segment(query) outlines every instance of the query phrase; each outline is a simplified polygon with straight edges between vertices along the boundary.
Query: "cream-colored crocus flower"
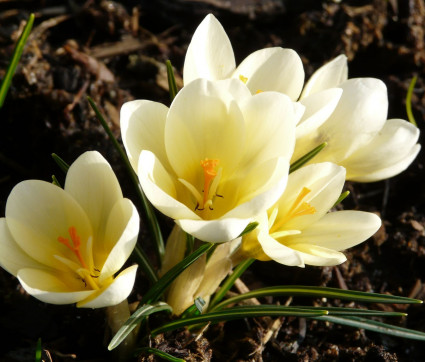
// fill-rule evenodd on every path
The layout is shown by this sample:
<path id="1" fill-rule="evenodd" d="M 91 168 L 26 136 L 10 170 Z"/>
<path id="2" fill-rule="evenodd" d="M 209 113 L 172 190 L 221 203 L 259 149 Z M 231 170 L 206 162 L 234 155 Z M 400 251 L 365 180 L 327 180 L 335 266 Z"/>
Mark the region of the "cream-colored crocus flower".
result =
<path id="1" fill-rule="evenodd" d="M 374 78 L 358 78 L 348 79 L 348 70 L 346 57 L 343 54 L 317 70 L 307 83 L 302 93 L 300 102 L 320 94 L 329 89 L 341 88 L 343 93 L 335 109 L 328 119 L 319 127 L 309 130 L 308 134 L 298 137 L 293 158 L 294 161 L 324 141 L 329 145 L 314 158 L 313 162 L 331 161 L 345 167 L 347 171 L 346 178 L 353 181 L 368 182 L 381 180 L 394 176 L 406 169 L 413 162 L 421 147 L 417 143 L 419 136 L 419 129 L 407 121 L 400 119 L 387 119 L 388 103 L 387 89 L 383 82 Z M 304 104 L 308 113 L 308 105 Z"/>
<path id="2" fill-rule="evenodd" d="M 318 266 L 327 266 L 340 264 L 347 259 L 341 251 L 365 241 L 377 231 L 381 224 L 380 218 L 372 213 L 357 211 L 344 211 L 328 212 L 332 207 L 339 197 L 345 180 L 345 172 L 344 168 L 331 163 L 321 163 L 306 166 L 292 173 L 289 177 L 287 188 L 276 204 L 258 218 L 259 226 L 252 232 L 243 236 L 240 247 L 233 257 L 235 263 L 245 258 L 254 258 L 265 261 L 271 259 L 286 265 L 302 267 L 306 264 Z"/>
<path id="3" fill-rule="evenodd" d="M 131 201 L 123 197 L 118 181 L 109 164 L 98 152 L 85 152 L 69 167 L 64 189 L 47 182 L 36 180 L 24 181 L 15 186 L 7 200 L 5 218 L 0 219 L 0 265 L 9 272 L 17 277 L 24 289 L 31 295 L 44 302 L 56 304 L 66 304 L 77 303 L 77 307 L 97 308 L 116 305 L 127 298 L 134 285 L 137 266 L 131 266 L 114 277 L 129 257 L 135 245 L 139 229 L 139 217 L 137 211 Z"/>
<path id="4" fill-rule="evenodd" d="M 181 228 L 200 240 L 212 242 L 226 242 L 237 237 L 255 215 L 268 208 L 279 198 L 285 187 L 288 173 L 288 160 L 292 155 L 295 139 L 294 135 L 296 119 L 294 103 L 285 95 L 275 92 L 263 92 L 252 96 L 243 83 L 237 80 L 214 82 L 198 79 L 185 86 L 177 95 L 169 109 L 160 103 L 144 100 L 134 101 L 124 104 L 121 111 L 121 128 L 123 141 L 130 160 L 139 177 L 144 192 L 153 205 L 163 213 L 174 219 Z"/>

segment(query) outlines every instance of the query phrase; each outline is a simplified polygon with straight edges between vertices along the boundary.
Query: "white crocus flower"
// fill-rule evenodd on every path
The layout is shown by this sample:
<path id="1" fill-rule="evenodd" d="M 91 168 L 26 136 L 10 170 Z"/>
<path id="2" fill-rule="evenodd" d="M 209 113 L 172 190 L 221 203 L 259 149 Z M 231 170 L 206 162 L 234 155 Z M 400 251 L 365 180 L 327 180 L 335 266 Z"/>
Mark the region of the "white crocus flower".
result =
<path id="1" fill-rule="evenodd" d="M 318 266 L 327 266 L 340 264 L 347 259 L 341 251 L 358 244 L 370 237 L 377 231 L 381 224 L 380 218 L 372 213 L 357 211 L 344 211 L 328 212 L 332 207 L 339 197 L 345 180 L 345 172 L 344 168 L 331 163 L 322 163 L 306 166 L 292 173 L 289 177 L 287 188 L 278 202 L 258 218 L 259 226 L 252 232 L 243 236 L 241 245 L 233 257 L 235 263 L 248 257 L 265 261 L 271 259 L 286 265 L 302 267 L 306 264 Z"/>
<path id="2" fill-rule="evenodd" d="M 211 242 L 226 242 L 237 237 L 255 215 L 271 206 L 283 192 L 287 179 L 289 159 L 294 148 L 296 119 L 294 103 L 285 95 L 275 92 L 265 92 L 252 96 L 242 82 L 235 80 L 216 82 L 200 79 L 190 83 L 179 92 L 169 108 L 159 103 L 145 100 L 132 101 L 123 105 L 121 112 L 121 128 L 123 141 L 133 167 L 137 172 L 145 194 L 156 208 L 166 215 L 174 219 L 181 228 L 198 239 Z"/>
<path id="3" fill-rule="evenodd" d="M 24 181 L 15 186 L 7 200 L 5 218 L 0 219 L 0 265 L 9 272 L 17 277 L 25 290 L 31 295 L 44 302 L 56 304 L 66 304 L 77 303 L 77 307 L 97 308 L 116 305 L 126 299 L 134 285 L 137 266 L 131 266 L 114 277 L 129 257 L 135 245 L 139 229 L 139 217 L 137 211 L 131 201 L 123 197 L 118 181 L 109 164 L 98 152 L 86 152 L 77 159 L 68 170 L 64 189 L 47 182 L 36 180 Z"/>
<path id="4" fill-rule="evenodd" d="M 335 87 L 340 87 L 344 91 L 335 109 L 328 119 L 319 127 L 309 132 L 307 136 L 298 137 L 293 158 L 295 160 L 323 142 L 327 142 L 328 146 L 324 149 L 314 158 L 314 162 L 331 161 L 345 167 L 347 171 L 347 179 L 355 181 L 366 182 L 376 181 L 388 178 L 398 174 L 407 168 L 415 158 L 421 147 L 417 143 L 419 136 L 419 129 L 407 121 L 400 119 L 387 119 L 388 103 L 387 89 L 383 82 L 374 78 L 358 78 L 348 79 L 347 59 L 342 55 L 317 70 L 307 83 L 303 91 L 300 103 Z M 304 104 L 308 113 L 308 105 Z"/>

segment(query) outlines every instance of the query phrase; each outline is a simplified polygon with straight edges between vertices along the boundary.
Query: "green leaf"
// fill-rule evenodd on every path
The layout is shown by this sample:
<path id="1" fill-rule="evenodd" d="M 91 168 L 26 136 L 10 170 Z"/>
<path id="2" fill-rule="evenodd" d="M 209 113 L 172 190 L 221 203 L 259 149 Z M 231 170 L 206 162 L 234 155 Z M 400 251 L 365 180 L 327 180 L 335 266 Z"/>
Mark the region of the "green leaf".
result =
<path id="1" fill-rule="evenodd" d="M 42 354 L 42 347 L 41 338 L 38 338 L 36 347 L 35 358 L 35 362 L 41 362 Z"/>
<path id="2" fill-rule="evenodd" d="M 209 310 L 215 310 L 215 305 L 219 303 L 230 289 L 231 289 L 235 282 L 256 259 L 247 259 L 239 264 L 227 278 L 223 283 L 218 291 L 214 296 L 209 305 Z"/>
<path id="3" fill-rule="evenodd" d="M 190 318 L 177 320 L 171 322 L 163 325 L 151 331 L 154 336 L 160 333 L 162 333 L 191 325 L 209 322 L 213 323 L 218 322 L 251 317 L 274 316 L 284 316 L 307 317 L 326 315 L 328 311 L 308 308 L 300 308 L 283 306 L 269 305 L 258 305 L 254 306 L 239 306 L 220 311 L 208 313 L 199 316 L 195 316 Z"/>
<path id="4" fill-rule="evenodd" d="M 149 347 L 145 347 L 137 349 L 134 351 L 145 355 L 148 354 L 153 354 L 159 357 L 168 361 L 175 362 L 185 362 L 185 360 L 173 356 L 165 352 L 155 348 Z"/>
<path id="5" fill-rule="evenodd" d="M 392 317 L 402 317 L 407 316 L 407 313 L 399 312 L 391 312 L 375 310 L 355 308 L 333 307 L 323 306 L 325 307 L 302 307 L 305 308 L 309 308 L 313 309 L 328 310 L 328 315 L 351 316 L 371 316 Z"/>
<path id="6" fill-rule="evenodd" d="M 170 59 L 166 61 L 167 74 L 169 89 L 170 96 L 170 100 L 173 101 L 178 92 L 178 91 L 175 79 L 174 72 Z"/>
<path id="7" fill-rule="evenodd" d="M 412 108 L 411 100 L 414 88 L 417 80 L 417 76 L 414 76 L 409 86 L 408 91 L 406 97 L 406 111 L 408 119 L 413 125 L 417 126 L 417 124 L 413 115 Z"/>
<path id="8" fill-rule="evenodd" d="M 290 166 L 289 173 L 291 173 L 298 169 L 308 162 L 312 159 L 327 146 L 327 142 L 324 142 L 297 160 Z"/>
<path id="9" fill-rule="evenodd" d="M 61 186 L 59 181 L 57 179 L 55 175 L 52 175 L 52 184 L 53 184 L 61 188 L 63 187 Z"/>
<path id="10" fill-rule="evenodd" d="M 151 287 L 142 299 L 140 303 L 141 305 L 146 304 L 150 304 L 158 300 L 165 290 L 181 273 L 201 256 L 209 250 L 214 247 L 215 244 L 207 243 L 198 248 L 196 251 L 186 257 L 172 268 L 168 272 L 163 275 L 161 279 Z"/>
<path id="11" fill-rule="evenodd" d="M 150 235 L 152 235 L 155 241 L 157 256 L 158 254 L 158 259 L 161 263 L 165 250 L 161 230 L 153 209 L 146 197 L 139 183 L 138 178 L 131 165 L 126 154 L 118 142 L 93 100 L 89 97 L 87 97 L 89 103 L 101 124 L 110 138 L 115 148 L 118 152 L 126 167 L 132 181 L 135 186 L 138 196 L 141 201 L 142 207 L 147 218 L 148 223 L 147 224 Z M 152 266 L 149 267 L 153 270 Z"/>
<path id="12" fill-rule="evenodd" d="M 152 286 L 153 285 L 158 281 L 158 277 L 150 262 L 148 257 L 144 251 L 140 246 L 141 245 L 137 244 L 136 245 L 133 251 L 132 256 L 135 257 L 137 263 L 143 270 L 143 271 L 149 280 Z"/>
<path id="13" fill-rule="evenodd" d="M 350 193 L 350 191 L 346 190 L 348 191 L 346 191 L 342 193 L 341 194 L 337 200 L 334 204 L 333 207 L 335 207 L 343 201 Z"/>
<path id="14" fill-rule="evenodd" d="M 172 308 L 167 304 L 163 302 L 158 302 L 151 305 L 144 305 L 135 311 L 114 336 L 111 341 L 108 347 L 108 350 L 112 350 L 118 346 L 133 330 L 142 320 L 153 313 L 157 313 L 163 311 L 172 311 Z"/>
<path id="15" fill-rule="evenodd" d="M 278 286 L 259 289 L 230 298 L 227 299 L 211 308 L 211 310 L 218 310 L 229 304 L 233 304 L 246 299 L 263 297 L 268 296 L 302 296 L 322 298 L 325 297 L 364 302 L 369 303 L 383 303 L 406 304 L 413 304 L 422 303 L 422 301 L 405 297 L 395 296 L 385 294 L 371 293 L 356 291 L 345 290 L 336 288 L 321 287 L 299 286 L 293 285 L 295 286 Z"/>
<path id="16" fill-rule="evenodd" d="M 320 316 L 318 317 L 313 317 L 313 319 L 335 323 L 363 329 L 379 333 L 391 335 L 395 337 L 400 337 L 410 339 L 425 341 L 425 332 L 417 331 L 380 322 L 359 317 L 349 317 L 327 316 Z"/>
<path id="17" fill-rule="evenodd" d="M 253 222 L 249 223 L 246 227 L 241 233 L 238 237 L 241 237 L 246 234 L 254 230 L 259 224 L 258 222 Z"/>
<path id="18" fill-rule="evenodd" d="M 0 86 L 0 109 L 3 105 L 6 97 L 11 84 L 12 79 L 17 67 L 18 63 L 20 59 L 25 45 L 32 28 L 34 21 L 34 13 L 30 14 L 30 15 L 26 25 L 24 28 L 22 33 L 19 38 L 13 53 L 11 61 L 8 67 L 5 75 Z"/>
<path id="19" fill-rule="evenodd" d="M 70 166 L 60 157 L 57 154 L 53 153 L 51 155 L 53 159 L 59 167 L 65 174 L 67 173 Z"/>

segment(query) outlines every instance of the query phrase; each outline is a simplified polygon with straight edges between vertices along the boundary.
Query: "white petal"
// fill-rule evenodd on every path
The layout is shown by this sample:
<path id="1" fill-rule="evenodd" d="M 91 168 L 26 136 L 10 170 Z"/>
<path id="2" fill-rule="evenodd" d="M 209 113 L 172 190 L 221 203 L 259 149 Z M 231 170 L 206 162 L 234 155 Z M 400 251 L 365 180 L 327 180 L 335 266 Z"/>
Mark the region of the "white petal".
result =
<path id="1" fill-rule="evenodd" d="M 353 154 L 351 157 L 344 161 L 343 165 L 347 168 L 347 179 L 365 182 L 368 181 L 375 181 L 393 176 L 401 172 L 407 168 L 416 156 L 420 149 L 420 145 L 416 144 L 419 137 L 419 129 L 407 121 L 399 119 L 389 119 L 385 124 L 381 131 L 377 134 L 371 142 Z"/>
<path id="2" fill-rule="evenodd" d="M 140 182 L 144 192 L 151 203 L 161 212 L 170 217 L 176 219 L 181 218 L 200 219 L 197 215 L 184 204 L 177 200 L 177 193 L 174 181 L 155 156 L 149 151 L 142 151 L 139 161 L 139 169 L 138 173 Z"/>
<path id="3" fill-rule="evenodd" d="M 67 173 L 65 185 L 64 189 L 75 199 L 84 210 L 90 221 L 93 232 L 94 247 L 96 248 L 96 243 L 102 242 L 105 236 L 106 223 L 113 205 L 119 200 L 123 198 L 120 186 L 116 177 L 111 167 L 101 154 L 95 151 L 88 151 L 83 154 L 72 164 Z"/>
<path id="4" fill-rule="evenodd" d="M 228 78 L 235 68 L 235 60 L 232 47 L 229 39 L 224 29 L 217 19 L 210 13 L 201 23 L 196 30 L 188 47 L 185 59 L 183 75 L 185 85 L 198 78 L 204 78 L 212 80 L 218 80 Z"/>
<path id="5" fill-rule="evenodd" d="M 224 219 L 208 220 L 200 220 L 178 219 L 174 221 L 185 231 L 200 240 L 213 243 L 223 243 L 237 238 L 249 223 L 251 219 L 225 218 Z"/>
<path id="6" fill-rule="evenodd" d="M 285 244 L 289 247 L 294 247 L 298 244 L 305 244 L 314 245 L 338 251 L 344 250 L 360 243 L 372 236 L 379 228 L 381 224 L 380 218 L 376 215 L 372 213 L 357 211 L 339 211 L 326 214 L 323 218 L 303 231 L 301 234 L 289 236 L 285 239 Z"/>
<path id="7" fill-rule="evenodd" d="M 128 156 L 133 169 L 137 172 L 139 156 L 142 150 L 148 150 L 154 153 L 161 161 L 164 165 L 168 165 L 168 161 L 165 150 L 164 139 L 164 132 L 166 117 L 169 109 L 161 103 L 144 100 L 136 100 L 130 102 L 124 103 L 121 109 L 120 118 L 121 136 Z"/>
<path id="8" fill-rule="evenodd" d="M 164 257 L 162 261 L 162 266 L 159 275 L 162 276 L 180 261 L 183 260 L 186 248 L 187 237 L 185 232 L 177 225 L 175 225 L 172 230 L 168 238 L 166 243 Z"/>
<path id="9" fill-rule="evenodd" d="M 69 269 L 52 256 L 56 254 L 77 260 L 74 254 L 64 245 L 58 241 L 58 237 L 69 238 L 68 230 L 71 226 L 76 228 L 77 233 L 81 240 L 82 245 L 81 249 L 84 259 L 87 260 L 85 244 L 92 235 L 92 231 L 86 214 L 77 202 L 64 190 L 50 183 L 37 180 L 28 180 L 20 183 L 13 188 L 6 205 L 6 222 L 10 232 L 18 245 L 29 255 L 42 264 L 59 269 L 67 270 Z"/>
<path id="10" fill-rule="evenodd" d="M 202 172 L 200 161 L 206 158 L 213 159 L 218 159 L 225 175 L 230 170 L 234 170 L 240 159 L 244 150 L 245 132 L 243 116 L 236 101 L 228 91 L 227 84 L 217 82 L 213 83 L 204 79 L 199 79 L 184 87 L 178 94 L 171 105 L 167 120 L 165 131 L 165 146 L 169 161 L 178 177 L 184 179 L 194 185 Z"/>
<path id="11" fill-rule="evenodd" d="M 247 78 L 246 84 L 253 94 L 259 91 L 274 91 L 286 94 L 293 100 L 297 100 L 303 87 L 304 79 L 304 71 L 302 62 L 300 57 L 293 49 L 273 48 L 268 48 L 259 50 L 251 54 L 238 66 L 233 75 L 234 78 Z"/>
<path id="12" fill-rule="evenodd" d="M 99 308 L 116 305 L 120 303 L 128 297 L 132 290 L 134 285 L 137 269 L 137 265 L 133 265 L 120 273 L 106 289 L 104 289 L 97 293 L 92 295 L 88 298 L 77 303 L 77 307 L 90 308 Z"/>
<path id="13" fill-rule="evenodd" d="M 337 87 L 342 83 L 348 79 L 348 74 L 347 57 L 344 55 L 340 55 L 334 59 L 321 67 L 311 76 L 309 80 L 306 84 L 302 93 L 301 98 L 304 98 L 310 95 L 323 90 L 326 89 Z"/>
<path id="14" fill-rule="evenodd" d="M 338 265 L 346 261 L 346 258 L 344 254 L 340 252 L 325 248 L 316 245 L 306 244 L 296 244 L 292 246 L 299 254 L 307 265 L 322 266 L 331 266 Z"/>
<path id="15" fill-rule="evenodd" d="M 304 267 L 303 259 L 298 252 L 280 243 L 269 235 L 269 234 L 261 231 L 258 235 L 258 240 L 265 254 L 275 261 L 282 264 L 290 266 L 295 266 Z"/>
<path id="16" fill-rule="evenodd" d="M 324 90 L 302 99 L 300 102 L 305 108 L 305 110 L 300 121 L 297 125 L 296 130 L 296 137 L 298 138 L 306 136 L 322 125 L 329 117 L 335 109 L 342 94 L 342 89 L 338 88 L 333 88 Z"/>
<path id="17" fill-rule="evenodd" d="M 8 228 L 6 222 L 5 218 L 0 218 L 0 266 L 6 270 L 13 275 L 16 276 L 19 270 L 23 268 L 31 268 L 42 269 L 43 265 L 39 263 L 22 250 L 15 241 L 10 233 Z"/>
<path id="18" fill-rule="evenodd" d="M 34 269 L 20 269 L 17 276 L 22 286 L 29 294 L 46 303 L 57 304 L 71 304 L 87 298 L 95 292 L 94 290 L 86 291 L 71 288 L 61 277 L 61 275 L 50 271 Z M 79 280 L 82 287 L 84 286 Z"/>
<path id="19" fill-rule="evenodd" d="M 137 210 L 133 204 L 129 199 L 122 199 L 114 205 L 108 219 L 105 236 L 100 250 L 100 245 L 94 251 L 95 265 L 103 265 L 99 279 L 100 282 L 115 274 L 124 264 L 127 260 L 132 252 L 136 244 L 139 231 L 139 226 L 140 220 Z M 97 264 L 96 260 L 101 260 Z"/>

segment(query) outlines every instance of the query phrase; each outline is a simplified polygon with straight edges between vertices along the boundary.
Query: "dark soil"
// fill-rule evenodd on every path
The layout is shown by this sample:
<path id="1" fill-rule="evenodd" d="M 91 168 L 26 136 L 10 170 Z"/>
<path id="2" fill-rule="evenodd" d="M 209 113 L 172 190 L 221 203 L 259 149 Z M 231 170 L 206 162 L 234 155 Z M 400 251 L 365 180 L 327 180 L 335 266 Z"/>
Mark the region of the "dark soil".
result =
<path id="1" fill-rule="evenodd" d="M 231 39 L 238 62 L 254 50 L 270 46 L 293 48 L 301 55 L 308 76 L 323 63 L 343 52 L 349 57 L 349 77 L 374 77 L 382 79 L 388 87 L 390 101 L 389 118 L 406 118 L 405 97 L 411 78 L 417 74 L 418 80 L 412 100 L 413 112 L 420 128 L 424 129 L 425 107 L 425 0 L 354 0 L 330 1 L 308 0 L 150 0 L 124 1 L 0 0 L 0 79 L 4 74 L 16 40 L 30 12 L 36 12 L 35 25 L 15 77 L 4 107 L 0 110 L 0 215 L 4 216 L 5 202 L 13 186 L 21 180 L 32 178 L 50 180 L 54 173 L 62 183 L 64 176 L 51 158 L 52 151 L 70 163 L 85 150 L 98 150 L 109 160 L 119 177 L 126 196 L 136 198 L 117 154 L 95 117 L 86 99 L 88 94 L 101 109 L 115 134 L 119 137 L 119 109 L 125 101 L 144 98 L 170 104 L 164 62 L 169 58 L 176 68 L 177 81 L 181 86 L 181 72 L 186 48 L 196 27 L 207 13 L 212 12 L 219 18 Z M 329 286 L 407 296 L 425 299 L 425 220 L 424 155 L 422 151 L 407 171 L 389 180 L 370 184 L 347 183 L 352 195 L 344 203 L 344 208 L 377 212 L 385 222 L 382 229 L 371 239 L 347 252 L 348 261 L 337 267 L 297 269 L 270 262 L 253 264 L 242 278 L 251 289 L 269 285 L 299 284 Z M 269 339 L 264 338 L 275 320 L 263 319 L 228 322 L 212 326 L 196 341 L 188 332 L 177 331 L 142 342 L 191 361 L 425 361 L 425 343 L 310 320 L 291 318 L 283 319 Z M 105 348 L 111 337 L 105 330 L 104 311 L 43 304 L 25 293 L 15 278 L 0 269 L 0 361 L 33 361 L 37 340 L 41 338 L 45 360 L 62 361 L 102 361 L 115 359 Z M 423 306 L 375 305 L 370 308 L 408 312 L 409 316 L 384 321 L 425 332 L 425 310 Z M 129 302 L 137 302 L 148 286 L 140 274 Z M 147 252 L 151 253 L 149 236 L 145 231 L 140 238 Z M 317 300 L 315 304 L 343 306 L 348 302 Z M 269 298 L 268 303 L 285 303 L 287 299 Z M 139 361 L 154 361 L 155 357 L 139 355 Z M 165 229 L 169 229 L 170 221 L 160 216 Z M 312 302 L 294 299 L 293 303 Z"/>

